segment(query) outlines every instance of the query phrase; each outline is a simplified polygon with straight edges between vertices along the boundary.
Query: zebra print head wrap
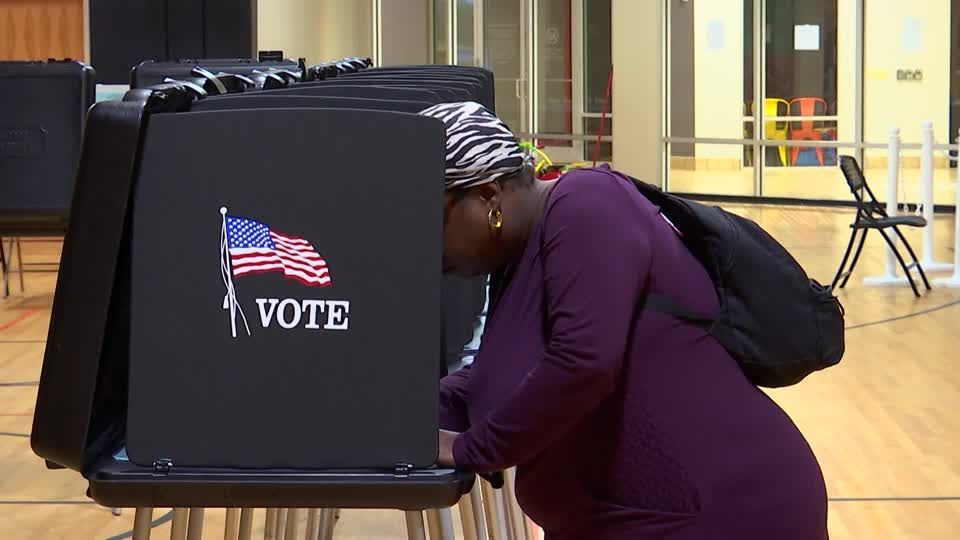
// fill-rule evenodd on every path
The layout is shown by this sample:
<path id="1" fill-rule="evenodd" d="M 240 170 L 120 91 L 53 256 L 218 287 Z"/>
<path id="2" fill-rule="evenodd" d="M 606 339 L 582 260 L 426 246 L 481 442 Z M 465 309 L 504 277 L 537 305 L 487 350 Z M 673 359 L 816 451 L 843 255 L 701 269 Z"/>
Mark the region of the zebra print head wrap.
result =
<path id="1" fill-rule="evenodd" d="M 490 111 L 476 102 L 441 103 L 424 110 L 419 114 L 440 119 L 446 125 L 446 173 L 445 186 L 447 190 L 471 187 L 493 181 L 520 171 L 526 163 L 526 157 L 510 129 Z"/>

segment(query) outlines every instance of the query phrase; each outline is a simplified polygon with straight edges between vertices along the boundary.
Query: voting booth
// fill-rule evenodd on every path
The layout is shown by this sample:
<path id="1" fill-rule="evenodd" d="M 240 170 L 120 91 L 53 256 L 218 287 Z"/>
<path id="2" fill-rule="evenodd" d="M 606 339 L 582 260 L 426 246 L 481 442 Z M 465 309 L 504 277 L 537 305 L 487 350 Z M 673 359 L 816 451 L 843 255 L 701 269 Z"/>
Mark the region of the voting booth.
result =
<path id="1" fill-rule="evenodd" d="M 55 272 L 56 262 L 23 261 L 20 237 L 61 236 L 65 231 L 81 144 L 84 118 L 95 97 L 94 69 L 80 62 L 51 60 L 47 61 L 0 61 L 0 275 L 0 297 L 5 298 L 10 294 L 10 274 L 19 273 L 20 290 L 24 291 L 24 272 Z"/>
<path id="2" fill-rule="evenodd" d="M 384 110 L 415 113 L 435 104 L 450 101 L 474 100 L 495 109 L 493 74 L 487 69 L 461 66 L 414 66 L 361 69 L 343 67 L 338 75 L 328 74 L 329 68 L 341 64 L 332 63 L 305 69 L 300 81 L 291 82 L 281 89 L 268 90 L 247 89 L 238 93 L 212 93 L 193 103 L 194 110 L 218 110 L 234 108 L 280 108 L 294 106 L 314 106 Z M 444 321 L 443 356 L 439 373 L 445 374 L 461 367 L 464 347 L 473 340 L 486 299 L 486 278 L 465 279 L 445 276 L 442 287 Z M 366 144 L 368 151 L 376 164 L 389 174 L 391 162 L 381 159 L 376 144 Z"/>
<path id="3" fill-rule="evenodd" d="M 438 362 L 442 353 L 441 236 L 445 130 L 438 120 L 379 107 L 333 108 L 329 100 L 252 103 L 237 101 L 235 107 L 204 107 L 184 86 L 168 85 L 130 91 L 122 101 L 97 103 L 88 116 L 39 388 L 31 441 L 34 451 L 53 468 L 73 469 L 89 481 L 89 496 L 104 506 L 148 508 L 393 508 L 409 511 L 451 507 L 473 488 L 474 475 L 436 467 L 438 418 Z M 370 162 L 371 147 L 388 170 Z"/>
<path id="4" fill-rule="evenodd" d="M 68 212 L 80 150 L 84 118 L 95 97 L 94 69 L 75 61 L 0 61 L 0 227 L 13 219 L 27 229 L 33 220 L 42 219 L 63 221 Z"/>

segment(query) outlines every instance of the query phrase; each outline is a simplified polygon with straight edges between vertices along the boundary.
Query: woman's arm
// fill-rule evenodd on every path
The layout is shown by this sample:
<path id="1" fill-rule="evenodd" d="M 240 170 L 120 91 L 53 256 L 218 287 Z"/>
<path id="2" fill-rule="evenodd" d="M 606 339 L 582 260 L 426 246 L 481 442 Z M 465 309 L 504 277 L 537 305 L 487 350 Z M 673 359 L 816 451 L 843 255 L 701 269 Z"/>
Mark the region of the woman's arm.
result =
<path id="1" fill-rule="evenodd" d="M 650 214 L 639 207 L 612 174 L 595 172 L 568 181 L 584 182 L 583 186 L 557 186 L 569 188 L 557 194 L 545 218 L 542 250 L 548 330 L 548 342 L 544 356 L 500 406 L 482 423 L 475 425 L 456 439 L 453 450 L 457 464 L 480 473 L 504 469 L 527 461 L 563 436 L 612 392 L 618 381 L 635 312 L 650 265 Z"/>
<path id="2" fill-rule="evenodd" d="M 463 367 L 454 373 L 443 378 L 440 382 L 440 398 L 439 402 L 440 408 L 439 425 L 441 429 L 456 432 L 466 431 L 469 427 L 469 422 L 466 404 L 467 387 L 471 364 Z"/>

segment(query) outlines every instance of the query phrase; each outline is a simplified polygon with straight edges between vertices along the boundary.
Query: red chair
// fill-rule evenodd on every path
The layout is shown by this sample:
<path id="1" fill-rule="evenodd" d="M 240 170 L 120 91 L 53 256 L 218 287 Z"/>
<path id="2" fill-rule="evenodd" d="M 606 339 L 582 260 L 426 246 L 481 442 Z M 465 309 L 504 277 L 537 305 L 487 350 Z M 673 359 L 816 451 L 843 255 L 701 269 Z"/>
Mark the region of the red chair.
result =
<path id="1" fill-rule="evenodd" d="M 802 97 L 793 99 L 790 103 L 790 116 L 826 116 L 828 108 L 825 100 L 814 97 Z M 824 122 L 809 120 L 791 122 L 789 138 L 793 140 L 807 140 L 818 141 L 822 140 L 821 132 Z M 791 148 L 791 165 L 795 165 L 800 151 L 803 147 L 796 146 Z M 824 167 L 823 147 L 814 148 L 819 165 Z"/>

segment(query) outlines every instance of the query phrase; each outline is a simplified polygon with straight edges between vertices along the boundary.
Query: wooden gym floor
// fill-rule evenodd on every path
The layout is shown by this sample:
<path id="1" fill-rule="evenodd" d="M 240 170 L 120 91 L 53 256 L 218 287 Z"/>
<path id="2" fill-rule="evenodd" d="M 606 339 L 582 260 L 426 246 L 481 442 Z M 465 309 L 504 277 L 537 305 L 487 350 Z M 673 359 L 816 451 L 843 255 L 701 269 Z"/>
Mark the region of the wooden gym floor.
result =
<path id="1" fill-rule="evenodd" d="M 842 364 L 795 387 L 771 392 L 797 423 L 814 448 L 826 476 L 830 498 L 830 529 L 833 540 L 864 539 L 939 540 L 956 539 L 960 515 L 960 375 L 957 365 L 960 324 L 960 290 L 938 289 L 917 301 L 907 287 L 877 288 L 863 286 L 861 278 L 881 271 L 884 249 L 875 235 L 868 240 L 863 259 L 848 289 L 839 294 L 847 310 L 847 353 Z M 120 518 L 84 499 L 85 483 L 71 471 L 48 471 L 31 451 L 28 437 L 55 282 L 54 274 L 26 274 L 26 293 L 20 295 L 16 275 L 12 276 L 13 296 L 0 304 L 0 539 L 13 540 L 61 538 L 100 540 L 121 536 L 132 528 L 133 512 L 126 509 Z M 752 207 L 730 208 L 757 220 L 790 249 L 813 277 L 829 283 L 847 241 L 851 209 Z M 405 538 L 403 514 L 397 511 L 344 511 L 336 530 L 337 539 L 372 539 Z M 936 220 L 937 259 L 953 260 L 953 217 L 945 215 Z M 24 242 L 24 256 L 28 263 L 56 259 L 59 243 Z M 208 510 L 205 539 L 222 538 L 224 511 Z M 169 537 L 169 521 L 156 527 L 153 538 Z M 255 532 L 263 528 L 263 511 L 255 516 Z M 920 250 L 919 235 L 910 235 L 914 247 Z M 154 519 L 164 517 L 166 510 L 156 509 Z"/>

